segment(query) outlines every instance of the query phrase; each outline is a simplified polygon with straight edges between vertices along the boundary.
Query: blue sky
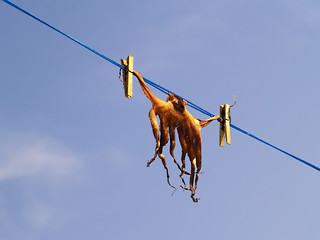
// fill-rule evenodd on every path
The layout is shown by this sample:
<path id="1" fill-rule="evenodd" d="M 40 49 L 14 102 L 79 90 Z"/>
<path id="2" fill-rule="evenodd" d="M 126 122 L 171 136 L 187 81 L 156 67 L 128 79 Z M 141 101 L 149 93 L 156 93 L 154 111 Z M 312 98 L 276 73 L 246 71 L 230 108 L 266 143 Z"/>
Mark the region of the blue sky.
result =
<path id="1" fill-rule="evenodd" d="M 318 239 L 319 209 L 319 172 L 235 130 L 231 130 L 232 146 L 218 147 L 218 123 L 214 122 L 202 130 L 203 169 L 206 173 L 200 176 L 197 193 L 201 200 L 194 205 L 188 193 L 178 189 L 172 197 L 172 190 L 166 183 L 164 170 L 158 158 L 148 169 L 145 164 L 153 155 L 155 145 L 147 113 L 151 106 L 134 79 L 133 99 L 125 99 L 118 75 L 118 68 L 4 3 L 0 1 L 0 219 L 0 238 L 5 240 L 30 239 L 215 239 L 227 240 L 242 239 L 248 240 L 262 239 Z M 311 0 L 255 1 L 145 1 L 15 0 L 16 4 L 116 61 L 130 54 L 135 57 L 134 68 L 147 78 L 179 94 L 214 114 L 218 114 L 220 104 L 233 103 L 232 96 L 237 96 L 238 102 L 231 112 L 233 124 L 250 132 L 320 167 L 318 148 L 320 130 L 318 125 L 319 111 L 320 2 Z M 167 146 L 165 151 L 173 185 L 179 185 L 178 171 L 171 161 Z M 191 114 L 203 119 L 208 117 L 191 109 Z M 166 95 L 152 89 L 157 96 L 165 100 Z M 180 157 L 179 143 L 175 150 L 176 158 Z"/>

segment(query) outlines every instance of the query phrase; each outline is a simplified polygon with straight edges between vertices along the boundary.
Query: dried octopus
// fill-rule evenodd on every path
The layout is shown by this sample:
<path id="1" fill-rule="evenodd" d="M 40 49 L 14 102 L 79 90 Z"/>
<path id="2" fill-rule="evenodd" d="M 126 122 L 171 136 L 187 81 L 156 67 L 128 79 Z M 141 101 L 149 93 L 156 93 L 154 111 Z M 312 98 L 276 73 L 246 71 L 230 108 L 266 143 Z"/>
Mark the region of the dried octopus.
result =
<path id="1" fill-rule="evenodd" d="M 170 178 L 168 169 L 166 165 L 166 160 L 162 152 L 163 148 L 169 141 L 169 135 L 170 137 L 170 154 L 181 172 L 179 175 L 184 185 L 183 189 L 191 191 L 191 197 L 195 203 L 200 199 L 194 197 L 201 168 L 202 163 L 201 154 L 201 138 L 200 129 L 206 126 L 214 120 L 219 119 L 219 116 L 215 116 L 206 120 L 201 120 L 193 117 L 186 109 L 187 102 L 174 94 L 169 93 L 166 101 L 161 100 L 154 95 L 147 86 L 139 72 L 133 70 L 133 72 L 138 79 L 143 91 L 146 96 L 152 103 L 152 107 L 149 113 L 149 117 L 156 142 L 155 153 L 152 159 L 147 162 L 148 168 L 158 155 L 166 171 L 167 178 L 167 182 L 172 188 L 176 189 L 170 182 Z M 177 130 L 182 150 L 181 160 L 182 166 L 178 164 L 174 156 L 175 140 L 175 128 Z M 191 171 L 189 174 L 185 169 L 185 159 L 187 153 L 191 163 Z M 189 188 L 186 188 L 185 182 L 183 178 L 184 174 L 190 175 Z M 160 123 L 158 126 L 157 115 L 159 117 Z M 159 135 L 159 125 L 160 127 L 160 138 Z"/>

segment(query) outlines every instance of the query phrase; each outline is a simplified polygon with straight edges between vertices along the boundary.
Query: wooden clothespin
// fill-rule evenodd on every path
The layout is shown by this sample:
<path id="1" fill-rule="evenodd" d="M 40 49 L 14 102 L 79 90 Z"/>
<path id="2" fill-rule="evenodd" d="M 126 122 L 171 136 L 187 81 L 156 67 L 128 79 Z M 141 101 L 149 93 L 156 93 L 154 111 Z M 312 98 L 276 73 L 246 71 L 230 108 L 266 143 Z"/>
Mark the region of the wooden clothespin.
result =
<path id="1" fill-rule="evenodd" d="M 220 105 L 220 132 L 219 137 L 220 135 L 220 140 L 219 142 L 221 147 L 224 147 L 224 142 L 226 138 L 226 140 L 227 144 L 231 144 L 230 129 L 230 120 L 231 122 L 230 113 L 230 106 L 227 104 L 223 105 Z"/>
<path id="2" fill-rule="evenodd" d="M 122 69 L 123 82 L 125 94 L 126 97 L 128 98 L 132 97 L 132 85 L 133 73 L 132 75 L 133 67 L 133 57 L 129 55 L 127 58 L 127 60 L 121 59 L 121 65 L 125 67 L 125 70 Z"/>

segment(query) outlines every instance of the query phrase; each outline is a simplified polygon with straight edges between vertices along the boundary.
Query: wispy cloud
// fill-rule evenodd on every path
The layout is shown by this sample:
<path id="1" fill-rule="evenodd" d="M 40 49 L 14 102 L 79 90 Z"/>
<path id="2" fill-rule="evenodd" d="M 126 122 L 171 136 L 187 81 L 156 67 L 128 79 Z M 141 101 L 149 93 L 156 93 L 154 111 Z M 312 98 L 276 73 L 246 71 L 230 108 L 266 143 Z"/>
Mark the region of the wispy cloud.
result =
<path id="1" fill-rule="evenodd" d="M 80 163 L 79 162 L 73 153 L 56 140 L 45 137 L 25 136 L 11 136 L 6 139 L 0 139 L 0 181 L 16 178 L 40 175 L 44 175 L 52 178 L 55 180 L 67 175 L 72 171 L 78 168 Z"/>
<path id="2" fill-rule="evenodd" d="M 70 182 L 70 176 L 81 175 L 82 166 L 80 157 L 59 140 L 51 137 L 31 134 L 20 134 L 16 135 L 12 133 L 0 136 L 0 181 L 6 188 L 0 190 L 0 225 L 3 226 L 3 231 L 0 231 L 0 239 L 36 239 L 37 231 L 58 225 L 63 221 L 58 216 L 63 212 L 63 208 L 50 198 L 51 194 L 64 190 L 66 179 Z M 18 188 L 12 192 L 5 190 L 10 186 L 17 186 L 14 184 L 18 184 L 23 188 Z M 46 191 L 38 186 L 44 182 Z M 24 199 L 21 201 L 12 201 L 18 197 Z"/>

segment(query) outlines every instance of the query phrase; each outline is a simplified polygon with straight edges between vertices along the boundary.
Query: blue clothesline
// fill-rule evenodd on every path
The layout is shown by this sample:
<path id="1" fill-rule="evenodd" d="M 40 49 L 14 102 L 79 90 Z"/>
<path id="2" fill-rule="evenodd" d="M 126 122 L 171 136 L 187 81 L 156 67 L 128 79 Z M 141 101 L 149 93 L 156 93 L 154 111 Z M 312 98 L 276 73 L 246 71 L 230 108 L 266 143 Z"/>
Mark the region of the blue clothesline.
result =
<path id="1" fill-rule="evenodd" d="M 95 50 L 63 32 L 51 25 L 42 20 L 25 10 L 21 8 L 15 4 L 7 0 L 1 0 L 4 2 L 29 16 L 45 25 L 50 28 L 61 34 L 71 40 L 75 42 L 99 56 L 113 64 L 118 67 L 122 69 L 124 69 L 124 67 L 120 64 Z M 294 155 L 271 144 L 252 134 L 230 123 L 230 127 L 251 137 L 256 140 L 261 142 L 297 160 L 319 171 L 320 171 L 320 168 Z M 209 117 L 213 117 L 214 115 L 193 103 L 169 90 L 145 78 L 144 77 L 145 82 L 150 85 L 162 92 L 166 94 L 171 93 L 180 97 L 188 102 L 188 106 L 189 106 L 202 113 L 209 116 Z"/>

